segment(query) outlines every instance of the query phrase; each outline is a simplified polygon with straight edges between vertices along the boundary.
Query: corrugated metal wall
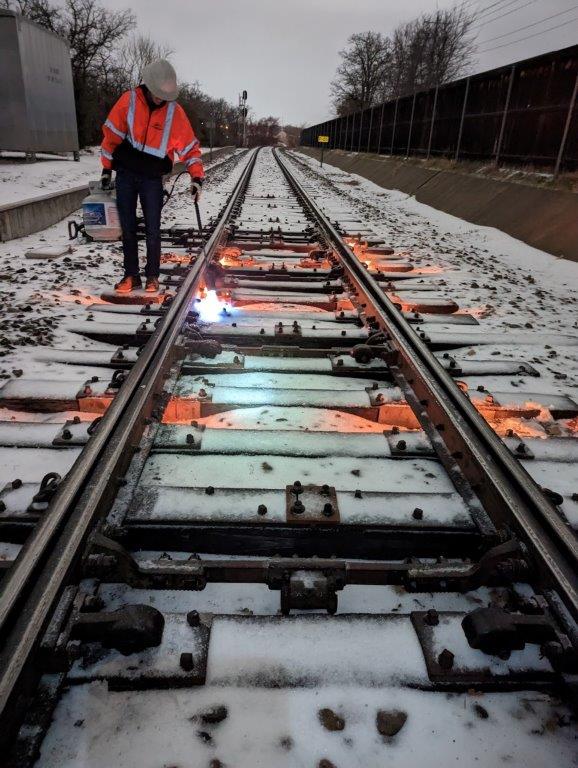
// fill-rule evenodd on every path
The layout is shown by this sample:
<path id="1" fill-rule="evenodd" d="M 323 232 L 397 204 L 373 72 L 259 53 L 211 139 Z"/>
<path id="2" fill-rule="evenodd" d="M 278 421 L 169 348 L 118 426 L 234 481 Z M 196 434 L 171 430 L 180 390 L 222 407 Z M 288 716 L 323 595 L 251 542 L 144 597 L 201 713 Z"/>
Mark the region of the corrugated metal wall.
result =
<path id="1" fill-rule="evenodd" d="M 302 132 L 301 143 L 305 146 L 318 146 L 317 136 L 324 135 L 331 137 L 327 148 L 337 148 L 349 151 L 425 157 L 436 156 L 473 160 L 493 160 L 500 163 L 521 164 L 529 163 L 558 170 L 578 170 L 578 45 L 462 79 L 433 89 L 402 97 L 371 108 L 309 127 Z"/>

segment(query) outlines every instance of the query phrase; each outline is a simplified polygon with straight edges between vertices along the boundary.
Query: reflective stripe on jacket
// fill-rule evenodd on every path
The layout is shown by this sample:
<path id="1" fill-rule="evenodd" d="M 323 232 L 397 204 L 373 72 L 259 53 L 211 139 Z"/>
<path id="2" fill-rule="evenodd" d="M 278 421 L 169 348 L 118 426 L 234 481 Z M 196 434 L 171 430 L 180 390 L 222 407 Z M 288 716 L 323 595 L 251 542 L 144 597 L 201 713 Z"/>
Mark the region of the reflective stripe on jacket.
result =
<path id="1" fill-rule="evenodd" d="M 121 96 L 111 110 L 103 126 L 103 139 L 101 147 L 101 163 L 106 168 L 112 168 L 113 152 L 125 139 L 137 150 L 162 159 L 167 155 L 173 163 L 177 154 L 191 176 L 203 178 L 204 172 L 201 160 L 200 144 L 195 135 L 189 120 L 181 106 L 175 102 L 168 102 L 154 111 L 150 109 L 141 87 L 126 92 Z"/>

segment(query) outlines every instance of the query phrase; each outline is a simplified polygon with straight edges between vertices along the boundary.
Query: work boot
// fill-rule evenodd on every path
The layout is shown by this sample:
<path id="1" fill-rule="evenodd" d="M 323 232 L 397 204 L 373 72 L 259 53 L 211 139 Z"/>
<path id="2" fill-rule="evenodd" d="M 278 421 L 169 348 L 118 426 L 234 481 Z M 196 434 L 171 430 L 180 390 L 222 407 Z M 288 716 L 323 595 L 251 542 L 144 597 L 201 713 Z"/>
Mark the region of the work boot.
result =
<path id="1" fill-rule="evenodd" d="M 137 289 L 141 289 L 142 285 L 140 277 L 137 277 L 129 275 L 125 275 L 115 286 L 115 290 L 120 293 L 127 293 Z"/>
<path id="2" fill-rule="evenodd" d="M 156 277 L 147 277 L 146 281 L 145 290 L 146 292 L 155 293 L 159 291 L 159 279 Z"/>

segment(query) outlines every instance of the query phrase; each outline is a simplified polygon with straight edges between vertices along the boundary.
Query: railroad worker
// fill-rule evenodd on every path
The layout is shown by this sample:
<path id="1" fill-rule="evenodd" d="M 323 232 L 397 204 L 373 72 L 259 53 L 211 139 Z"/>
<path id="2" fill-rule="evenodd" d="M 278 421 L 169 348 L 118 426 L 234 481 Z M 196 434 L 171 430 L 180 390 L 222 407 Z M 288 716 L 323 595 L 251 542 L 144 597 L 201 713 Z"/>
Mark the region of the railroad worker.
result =
<path id="1" fill-rule="evenodd" d="M 163 176 L 171 172 L 175 154 L 182 160 L 191 178 L 191 192 L 195 202 L 199 201 L 204 175 L 199 142 L 182 107 L 176 103 L 178 88 L 175 70 L 168 61 L 161 59 L 144 68 L 141 85 L 124 93 L 112 108 L 103 127 L 103 141 L 101 147 L 102 175 L 101 179 L 102 189 L 111 187 L 112 170 L 116 170 L 116 196 L 121 228 L 124 259 L 124 276 L 114 287 L 119 292 L 129 292 L 142 286 L 139 267 L 137 233 L 137 197 L 140 201 L 145 222 L 146 242 L 146 292 L 158 292 L 161 251 L 160 226 L 163 200 Z"/>

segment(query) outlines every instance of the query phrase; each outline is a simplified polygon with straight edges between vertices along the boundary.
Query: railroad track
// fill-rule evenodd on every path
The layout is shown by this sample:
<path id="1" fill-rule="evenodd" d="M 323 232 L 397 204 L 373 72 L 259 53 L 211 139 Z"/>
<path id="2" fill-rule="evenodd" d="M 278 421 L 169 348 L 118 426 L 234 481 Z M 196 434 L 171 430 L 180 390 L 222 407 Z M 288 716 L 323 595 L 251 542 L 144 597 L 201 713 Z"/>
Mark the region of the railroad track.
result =
<path id="1" fill-rule="evenodd" d="M 55 423 L 1 423 L 0 444 L 52 463 L 41 489 L 36 482 L 14 483 L 4 490 L 0 532 L 19 558 L 6 557 L 0 604 L 0 702 L 3 740 L 14 765 L 186 765 L 377 765 L 403 745 L 415 763 L 437 748 L 450 758 L 493 766 L 500 760 L 537 765 L 556 749 L 564 761 L 572 752 L 569 724 L 576 662 L 576 539 L 566 509 L 574 500 L 541 489 L 526 470 L 530 463 L 566 461 L 575 449 L 571 438 L 534 442 L 502 427 L 532 417 L 531 409 L 508 393 L 464 392 L 469 377 L 532 376 L 537 372 L 526 361 L 459 363 L 450 351 L 464 345 L 454 332 L 476 322 L 436 288 L 436 276 L 407 262 L 346 211 L 315 200 L 299 162 L 282 152 L 250 151 L 228 200 L 203 234 L 174 224 L 163 233 L 171 257 L 164 264 L 168 300 L 149 305 L 95 304 L 73 331 L 102 345 L 101 349 L 45 351 L 46 360 L 70 364 L 69 382 L 12 381 L 0 391 L 1 404 L 21 413 L 85 413 L 84 417 Z M 553 421 L 576 415 L 571 399 L 548 398 Z M 90 365 L 103 369 L 96 382 L 74 377 L 75 367 Z M 517 752 L 508 758 L 507 737 L 516 726 Z"/>

